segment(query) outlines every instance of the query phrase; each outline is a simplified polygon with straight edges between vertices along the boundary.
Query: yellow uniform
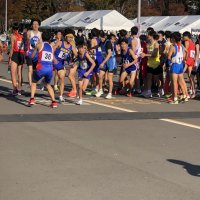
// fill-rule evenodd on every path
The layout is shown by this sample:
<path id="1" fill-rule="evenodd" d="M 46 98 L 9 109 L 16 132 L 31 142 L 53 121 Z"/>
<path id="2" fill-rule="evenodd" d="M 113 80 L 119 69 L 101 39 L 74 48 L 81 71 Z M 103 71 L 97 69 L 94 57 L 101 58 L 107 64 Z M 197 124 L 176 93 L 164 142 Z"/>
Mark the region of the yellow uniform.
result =
<path id="1" fill-rule="evenodd" d="M 158 48 L 158 52 L 156 57 L 148 57 L 148 64 L 147 62 L 148 67 L 155 69 L 156 68 L 160 65 L 160 57 L 159 50 Z M 148 54 L 152 54 L 152 53 L 154 49 L 155 42 L 151 44 L 148 44 L 147 46 Z"/>

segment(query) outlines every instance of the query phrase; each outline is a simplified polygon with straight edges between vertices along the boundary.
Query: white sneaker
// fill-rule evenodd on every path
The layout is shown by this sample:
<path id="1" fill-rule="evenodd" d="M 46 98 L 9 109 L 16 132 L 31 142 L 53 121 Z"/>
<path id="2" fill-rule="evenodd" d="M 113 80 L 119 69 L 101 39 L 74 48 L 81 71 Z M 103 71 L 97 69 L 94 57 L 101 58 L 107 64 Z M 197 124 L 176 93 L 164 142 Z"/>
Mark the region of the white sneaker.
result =
<path id="1" fill-rule="evenodd" d="M 83 100 L 81 99 L 79 99 L 76 103 L 76 105 L 82 105 L 83 104 Z"/>
<path id="2" fill-rule="evenodd" d="M 65 102 L 65 98 L 64 100 L 63 96 L 59 96 L 59 101 L 60 103 Z"/>
<path id="3" fill-rule="evenodd" d="M 96 97 L 101 97 L 99 96 L 103 95 L 103 90 L 99 90 L 99 92 L 97 92 Z"/>
<path id="4" fill-rule="evenodd" d="M 164 96 L 164 91 L 165 90 L 161 89 L 159 91 L 160 96 Z"/>
<path id="5" fill-rule="evenodd" d="M 108 99 L 112 99 L 112 94 L 110 93 L 109 92 L 105 98 Z"/>

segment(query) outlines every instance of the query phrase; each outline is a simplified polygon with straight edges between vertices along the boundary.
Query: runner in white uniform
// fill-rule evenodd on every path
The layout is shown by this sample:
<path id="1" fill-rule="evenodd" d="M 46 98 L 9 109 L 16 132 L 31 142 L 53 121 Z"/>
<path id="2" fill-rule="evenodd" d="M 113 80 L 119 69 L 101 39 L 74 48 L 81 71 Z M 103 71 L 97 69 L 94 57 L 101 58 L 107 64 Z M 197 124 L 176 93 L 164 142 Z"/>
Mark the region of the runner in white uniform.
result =
<path id="1" fill-rule="evenodd" d="M 135 26 L 131 28 L 131 39 L 132 37 L 131 43 L 131 47 L 133 51 L 137 57 L 138 59 L 138 63 L 136 65 L 137 69 L 136 78 L 136 92 L 140 94 L 141 93 L 140 84 L 140 76 L 139 78 L 140 70 L 140 55 L 142 51 L 141 44 L 141 42 L 138 34 L 139 30 L 138 27 Z"/>
<path id="2" fill-rule="evenodd" d="M 34 49 L 37 43 L 42 42 L 42 38 L 41 37 L 42 33 L 39 31 L 40 21 L 36 19 L 33 19 L 31 22 L 32 30 L 28 31 L 27 35 L 28 37 L 29 42 L 29 46 L 27 54 L 27 64 L 29 69 L 28 74 L 29 85 L 31 86 L 32 80 L 33 69 L 34 70 L 35 70 L 37 65 L 38 56 L 37 53 L 33 59 L 32 60 L 31 56 Z"/>

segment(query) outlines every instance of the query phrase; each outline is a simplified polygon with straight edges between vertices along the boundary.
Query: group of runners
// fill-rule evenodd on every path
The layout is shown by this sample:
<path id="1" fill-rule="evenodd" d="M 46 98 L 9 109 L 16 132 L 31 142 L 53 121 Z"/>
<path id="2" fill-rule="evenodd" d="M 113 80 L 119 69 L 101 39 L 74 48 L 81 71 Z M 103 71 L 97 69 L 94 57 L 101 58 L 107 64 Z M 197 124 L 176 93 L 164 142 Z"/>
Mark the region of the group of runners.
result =
<path id="1" fill-rule="evenodd" d="M 41 80 L 40 84 L 42 88 L 44 83 L 52 100 L 51 107 L 57 107 L 57 101 L 55 97 L 55 93 L 59 93 L 58 102 L 65 102 L 64 94 L 73 98 L 78 97 L 76 105 L 83 105 L 83 95 L 92 95 L 98 98 L 103 96 L 107 99 L 112 99 L 113 95 L 125 95 L 130 98 L 135 95 L 139 95 L 150 99 L 154 94 L 158 97 L 165 96 L 170 104 L 177 104 L 181 102 L 187 102 L 189 98 L 195 98 L 196 92 L 196 88 L 199 87 L 199 59 L 200 37 L 194 44 L 190 32 L 184 32 L 182 35 L 178 32 L 161 31 L 155 32 L 152 27 L 148 28 L 146 34 L 139 35 L 138 27 L 132 27 L 130 31 L 122 30 L 115 34 L 93 28 L 86 38 L 80 29 L 76 37 L 74 30 L 67 28 L 64 30 L 58 30 L 53 34 L 48 30 L 39 31 L 40 21 L 34 18 L 31 23 L 31 30 L 25 30 L 20 34 L 18 24 L 14 23 L 12 28 L 11 45 L 9 56 L 9 63 L 11 66 L 11 76 L 13 87 L 12 95 L 21 95 L 22 85 L 22 73 L 24 62 L 28 67 L 28 77 L 31 94 L 29 105 L 31 106 L 35 104 L 35 95 L 37 87 L 37 83 Z M 65 93 L 65 88 L 66 72 L 71 84 L 71 90 Z M 188 73 L 189 87 L 189 91 L 183 74 Z M 117 81 L 113 80 L 114 74 L 118 76 Z M 54 87 L 51 86 L 52 79 L 54 79 Z M 0 56 L 3 48 L 0 45 Z"/>

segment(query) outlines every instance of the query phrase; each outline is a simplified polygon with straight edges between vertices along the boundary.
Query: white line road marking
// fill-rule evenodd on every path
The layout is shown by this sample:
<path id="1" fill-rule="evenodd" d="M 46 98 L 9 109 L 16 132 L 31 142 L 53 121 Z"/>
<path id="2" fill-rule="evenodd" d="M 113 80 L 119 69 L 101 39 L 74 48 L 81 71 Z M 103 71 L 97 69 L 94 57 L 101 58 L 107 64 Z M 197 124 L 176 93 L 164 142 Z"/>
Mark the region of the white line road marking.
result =
<path id="1" fill-rule="evenodd" d="M 167 122 L 176 124 L 188 127 L 196 129 L 199 129 L 200 131 L 200 126 L 195 125 L 183 122 L 175 120 L 167 119 L 159 119 L 159 120 Z"/>
<path id="2" fill-rule="evenodd" d="M 8 83 L 12 83 L 12 81 L 1 78 L 0 77 L 0 81 L 2 81 Z"/>
<path id="3" fill-rule="evenodd" d="M 129 110 L 131 109 L 126 109 L 118 107 L 105 104 L 96 102 L 89 100 L 84 100 L 84 102 L 91 104 L 93 104 L 109 108 L 122 111 L 132 113 L 138 112 L 139 111 Z M 182 122 L 180 121 L 169 119 L 159 119 L 160 121 L 164 121 L 170 123 L 177 124 L 182 126 L 191 127 L 189 128 L 199 129 L 200 131 L 200 126 L 195 125 L 187 123 Z M 1 81 L 9 83 L 13 83 L 9 80 L 8 80 L 0 78 L 0 82 Z"/>
<path id="4" fill-rule="evenodd" d="M 117 110 L 118 110 L 131 113 L 131 112 L 134 113 L 132 112 L 137 112 L 139 111 L 129 110 L 131 109 L 126 109 L 114 106 L 109 105 L 102 103 L 92 101 L 88 100 L 83 100 L 88 103 L 102 106 L 110 108 Z"/>

